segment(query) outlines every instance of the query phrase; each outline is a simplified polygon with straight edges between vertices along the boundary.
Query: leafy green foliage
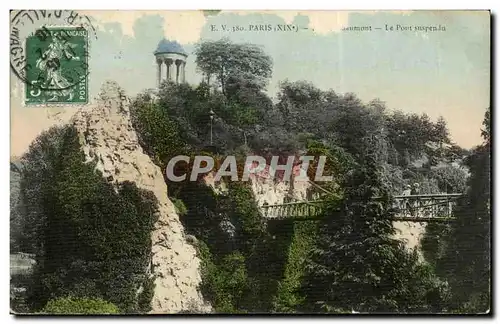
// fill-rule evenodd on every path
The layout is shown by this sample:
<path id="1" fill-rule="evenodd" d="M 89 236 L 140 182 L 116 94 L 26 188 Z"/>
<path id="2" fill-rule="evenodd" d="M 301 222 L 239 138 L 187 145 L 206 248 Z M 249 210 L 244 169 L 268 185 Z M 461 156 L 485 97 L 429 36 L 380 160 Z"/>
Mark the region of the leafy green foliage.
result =
<path id="1" fill-rule="evenodd" d="M 132 312 L 139 311 L 137 291 L 149 280 L 148 271 L 151 249 L 150 233 L 156 218 L 156 199 L 152 193 L 140 190 L 132 183 L 126 182 L 119 185 L 117 190 L 103 178 L 101 174 L 94 171 L 94 163 L 86 164 L 75 128 L 66 127 L 60 138 L 61 154 L 51 156 L 47 164 L 52 167 L 45 175 L 50 177 L 40 181 L 45 184 L 39 192 L 41 227 L 34 239 L 37 245 L 43 248 L 37 256 L 40 260 L 35 270 L 34 278 L 35 284 L 31 289 L 30 299 L 35 309 L 41 307 L 48 300 L 60 297 L 77 297 L 102 298 L 116 304 L 123 312 Z M 142 306 L 148 304 L 142 300 Z"/>
<path id="2" fill-rule="evenodd" d="M 215 41 L 205 41 L 197 45 L 195 52 L 196 58 L 196 63 L 199 70 L 206 75 L 209 80 L 213 75 L 226 96 L 228 87 L 237 82 L 233 80 L 244 80 L 251 87 L 255 87 L 261 89 L 265 86 L 272 72 L 272 59 L 260 48 L 252 44 L 237 44 L 230 42 L 227 38 Z"/>
<path id="3" fill-rule="evenodd" d="M 41 311 L 41 313 L 58 315 L 62 314 L 69 315 L 94 315 L 117 314 L 119 313 L 119 309 L 113 304 L 100 299 L 78 298 L 57 298 L 59 299 L 50 300 Z"/>
<path id="4" fill-rule="evenodd" d="M 63 127 L 53 127 L 48 130 L 43 132 L 31 143 L 27 153 L 22 156 L 20 160 L 22 171 L 22 175 L 20 183 L 20 196 L 22 202 L 19 211 L 22 215 L 20 239 L 20 250 L 27 253 L 31 253 L 39 255 L 43 253 L 41 241 L 36 238 L 43 234 L 43 230 L 46 219 L 43 202 L 44 198 L 43 193 L 48 191 L 50 186 L 53 182 L 57 159 L 60 155 L 62 151 L 62 136 L 68 130 Z"/>
<path id="5" fill-rule="evenodd" d="M 434 139 L 435 127 L 426 114 L 420 116 L 416 114 L 406 114 L 400 111 L 397 111 L 387 117 L 388 129 L 388 135 L 392 143 L 394 150 L 393 163 L 403 166 L 408 166 L 412 159 L 420 158 L 426 149 L 426 144 L 431 141 L 443 140 L 442 138 Z"/>
<path id="6" fill-rule="evenodd" d="M 247 184 L 239 183 L 229 183 L 226 195 L 215 196 L 211 189 L 200 184 L 185 182 L 177 192 L 188 207 L 188 214 L 182 219 L 188 233 L 196 235 L 199 241 L 198 248 L 200 257 L 202 261 L 202 291 L 205 297 L 209 299 L 217 312 L 229 313 L 252 312 L 262 312 L 269 309 L 280 274 L 279 268 L 283 263 L 278 259 L 284 255 L 282 249 L 276 248 L 275 244 L 267 230 L 255 202 L 252 191 Z"/>
<path id="7" fill-rule="evenodd" d="M 293 313 L 304 301 L 304 297 L 300 295 L 300 289 L 305 270 L 305 261 L 313 248 L 317 232 L 317 223 L 314 221 L 302 221 L 294 224 L 292 241 L 289 246 L 288 256 L 284 271 L 284 278 L 279 282 L 273 302 L 273 311 L 283 313 Z"/>
<path id="8" fill-rule="evenodd" d="M 307 156 L 313 156 L 314 160 L 310 162 L 308 172 L 309 179 L 315 179 L 317 169 L 319 162 L 319 157 L 322 156 L 326 157 L 325 169 L 324 170 L 323 175 L 328 176 L 333 176 L 332 181 L 321 183 L 321 190 L 317 190 L 318 188 L 314 187 L 309 191 L 324 194 L 324 190 L 328 190 L 330 193 L 334 193 L 340 198 L 343 193 L 343 188 L 341 188 L 341 184 L 345 182 L 347 174 L 356 164 L 352 156 L 346 152 L 342 147 L 328 145 L 316 140 L 309 140 L 306 145 L 307 149 Z"/>
<path id="9" fill-rule="evenodd" d="M 174 199 L 171 199 L 173 204 L 174 204 L 177 214 L 181 216 L 185 216 L 186 215 L 188 211 L 186 206 L 185 205 L 182 200 L 176 198 L 172 198 Z"/>
<path id="10" fill-rule="evenodd" d="M 132 122 L 139 135 L 140 143 L 147 151 L 157 165 L 165 166 L 169 159 L 174 156 L 182 153 L 185 145 L 180 141 L 177 126 L 167 115 L 165 111 L 157 104 L 153 103 L 151 97 L 147 94 L 143 94 L 134 101 L 131 111 Z"/>
<path id="11" fill-rule="evenodd" d="M 202 272 L 202 284 L 201 288 L 204 296 L 210 300 L 217 313 L 236 313 L 240 312 L 238 303 L 247 290 L 247 274 L 245 266 L 245 258 L 238 252 L 234 252 L 222 257 L 219 261 L 213 260 L 212 256 L 207 246 L 203 243 L 201 246 Z"/>
<path id="12" fill-rule="evenodd" d="M 466 188 L 467 174 L 465 170 L 452 165 L 444 166 L 432 169 L 429 177 L 437 179 L 438 183 L 439 190 L 444 193 L 461 193 L 465 192 Z"/>
<path id="13" fill-rule="evenodd" d="M 362 164 L 354 170 L 345 184 L 345 197 L 338 212 L 338 202 L 331 200 L 325 207 L 324 223 L 320 227 L 318 244 L 308 261 L 307 273 L 302 289 L 305 299 L 304 310 L 321 312 L 354 310 L 364 312 L 416 312 L 427 311 L 443 301 L 439 294 L 431 300 L 427 297 L 439 286 L 431 272 L 427 271 L 419 265 L 417 253 L 408 253 L 402 242 L 393 238 L 394 234 L 389 208 L 391 201 L 383 184 L 376 155 L 377 144 L 370 140 L 372 149 L 367 151 Z M 373 197 L 382 197 L 376 200 Z"/>
<path id="14" fill-rule="evenodd" d="M 335 178 L 331 183 L 314 184 L 310 195 L 325 197 L 324 213 L 318 222 L 264 221 L 251 190 L 247 183 L 229 183 L 226 193 L 218 194 L 201 182 L 168 183 L 168 191 L 187 233 L 196 236 L 198 252 L 202 262 L 202 291 L 219 313 L 312 311 L 336 313 L 367 312 L 474 312 L 487 310 L 489 303 L 489 165 L 490 115 L 486 113 L 483 133 L 486 143 L 471 154 L 451 142 L 445 120 L 441 118 L 434 122 L 426 115 L 387 112 L 384 103 L 377 99 L 365 104 L 352 93 L 338 94 L 331 90 L 324 91 L 307 82 L 282 81 L 275 105 L 264 91 L 272 70 L 271 59 L 257 46 L 220 40 L 200 43 L 196 51 L 196 63 L 206 79 L 197 86 L 164 82 L 155 96 L 146 92 L 134 99 L 131 110 L 132 122 L 143 148 L 163 170 L 172 155 L 184 154 L 190 156 L 213 149 L 211 137 L 218 153 L 238 155 L 238 160 L 250 153 L 255 154 L 328 156 L 325 173 Z M 63 296 L 62 308 L 81 307 L 72 303 L 98 298 L 112 302 L 123 312 L 149 311 L 154 289 L 154 277 L 149 274 L 151 246 L 150 233 L 156 220 L 155 197 L 127 182 L 114 187 L 106 182 L 91 163 L 85 164 L 75 131 L 70 127 L 50 129 L 37 138 L 21 161 L 20 203 L 11 216 L 14 232 L 11 242 L 13 249 L 37 254 L 38 261 L 29 291 L 35 310 Z M 419 182 L 423 193 L 460 192 L 468 186 L 468 195 L 456 211 L 459 221 L 453 226 L 429 225 L 423 244 L 426 263 L 420 261 L 416 252 L 408 251 L 394 236 L 390 210 L 392 194 L 401 194 L 404 186 Z M 472 175 L 467 184 L 462 162 L 466 163 Z M 211 109 L 215 114 L 212 123 L 209 116 Z M 317 159 L 311 163 L 311 170 L 317 165 Z M 434 276 L 435 268 L 442 278 Z"/>
<path id="15" fill-rule="evenodd" d="M 459 312 L 476 313 L 484 313 L 491 310 L 491 271 L 490 266 L 491 254 L 491 204 L 490 200 L 491 194 L 491 179 L 490 170 L 491 166 L 490 119 L 490 112 L 488 108 L 483 124 L 482 134 L 484 141 L 483 145 L 477 147 L 467 161 L 471 172 L 466 198 L 460 201 L 455 211 L 457 221 L 453 223 L 451 228 L 446 238 L 446 249 L 436 262 L 437 272 L 449 281 L 452 293 L 451 308 Z"/>
<path id="16" fill-rule="evenodd" d="M 447 248 L 448 242 L 446 237 L 451 234 L 451 228 L 449 224 L 443 223 L 431 223 L 427 225 L 426 230 L 421 242 L 421 249 L 423 252 L 426 261 L 434 265 L 438 259 L 442 257 Z M 466 191 L 467 173 L 461 168 L 451 165 L 447 165 L 435 168 L 430 171 L 429 178 L 435 180 L 438 188 L 435 192 L 448 193 L 462 193 Z M 423 191 L 423 193 L 434 193 L 434 191 L 430 191 Z"/>
<path id="17" fill-rule="evenodd" d="M 146 313 L 152 310 L 151 303 L 151 302 L 154 296 L 155 284 L 155 276 L 149 276 L 151 277 L 145 279 L 142 285 L 142 290 L 139 294 L 137 302 L 137 303 L 138 308 L 141 312 Z"/>
<path id="18" fill-rule="evenodd" d="M 176 197 L 173 201 L 180 200 L 184 203 L 187 210 L 185 214 L 180 214 L 180 219 L 188 234 L 193 235 L 200 241 L 204 242 L 209 247 L 209 251 L 214 251 L 216 258 L 231 251 L 231 247 L 232 243 L 227 234 L 220 225 L 223 219 L 223 215 L 218 207 L 219 199 L 212 189 L 199 182 L 186 181 L 179 183 L 171 183 L 169 186 L 169 194 Z"/>
<path id="19" fill-rule="evenodd" d="M 239 248 L 247 254 L 252 252 L 265 234 L 264 223 L 254 198 L 252 190 L 247 183 L 237 182 L 231 182 L 228 187 L 228 206 L 225 208 L 238 229 L 236 241 L 238 242 Z"/>
<path id="20" fill-rule="evenodd" d="M 11 159 L 10 170 L 10 252 L 13 253 L 21 251 L 21 244 L 23 232 L 23 221 L 20 202 L 20 190 L 21 172 L 22 172 L 19 168 L 19 161 L 15 158 Z"/>
<path id="21" fill-rule="evenodd" d="M 240 302 L 240 308 L 250 312 L 263 312 L 268 311 L 271 307 L 273 295 L 275 294 L 278 282 L 282 273 L 284 251 L 276 242 L 273 238 L 265 221 L 257 206 L 253 193 L 248 183 L 232 182 L 228 187 L 228 214 L 236 229 L 235 238 L 235 248 L 238 249 L 245 258 L 245 263 L 248 275 L 247 286 L 247 290 Z M 286 227 L 282 228 L 286 232 Z"/>

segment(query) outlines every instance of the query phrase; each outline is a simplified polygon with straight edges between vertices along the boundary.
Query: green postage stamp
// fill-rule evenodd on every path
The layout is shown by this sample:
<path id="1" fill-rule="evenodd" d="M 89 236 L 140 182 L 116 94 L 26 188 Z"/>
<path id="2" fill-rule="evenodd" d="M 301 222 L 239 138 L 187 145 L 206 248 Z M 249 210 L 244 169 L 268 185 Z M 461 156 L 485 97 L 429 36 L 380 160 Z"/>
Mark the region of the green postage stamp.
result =
<path id="1" fill-rule="evenodd" d="M 27 66 L 25 84 L 25 105 L 50 104 L 88 104 L 88 76 L 89 72 L 88 59 L 88 33 L 85 28 L 72 26 L 65 27 L 43 27 L 38 29 L 26 39 L 26 45 L 25 49 Z"/>

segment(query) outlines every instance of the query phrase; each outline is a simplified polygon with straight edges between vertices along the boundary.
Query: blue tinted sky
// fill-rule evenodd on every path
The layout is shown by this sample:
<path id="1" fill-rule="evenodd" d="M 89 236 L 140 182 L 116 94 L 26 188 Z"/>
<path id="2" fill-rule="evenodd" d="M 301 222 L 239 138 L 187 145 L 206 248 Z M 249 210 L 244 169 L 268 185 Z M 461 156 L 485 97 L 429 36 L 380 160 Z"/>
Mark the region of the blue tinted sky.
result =
<path id="1" fill-rule="evenodd" d="M 146 88 L 155 87 L 156 78 L 153 52 L 159 40 L 165 37 L 179 41 L 188 53 L 192 52 L 195 43 L 200 40 L 227 37 L 236 42 L 247 42 L 260 45 L 274 60 L 273 76 L 268 89 L 269 95 L 274 98 L 280 80 L 309 80 L 322 89 L 333 89 L 339 92 L 353 92 L 366 102 L 377 97 L 386 102 L 388 109 L 398 109 L 408 112 L 427 113 L 433 120 L 441 114 L 447 119 L 454 141 L 465 147 L 470 147 L 480 143 L 480 129 L 485 110 L 489 104 L 489 67 L 490 61 L 489 36 L 489 12 L 434 12 L 430 11 L 412 12 L 319 12 L 313 13 L 275 12 L 251 13 L 222 12 L 214 16 L 204 16 L 198 12 L 96 12 L 90 13 L 96 20 L 98 27 L 97 39 L 92 41 L 91 54 L 91 89 L 94 96 L 105 79 L 115 79 L 132 95 Z M 311 29 L 297 32 L 213 32 L 210 25 L 245 26 L 252 24 L 279 24 L 290 23 Z M 370 26 L 384 28 L 385 24 L 392 25 L 404 25 L 445 26 L 445 32 L 394 32 L 376 31 L 368 32 L 340 31 L 341 26 Z M 194 56 L 190 54 L 186 69 L 187 82 L 198 83 L 200 79 L 194 63 Z"/>

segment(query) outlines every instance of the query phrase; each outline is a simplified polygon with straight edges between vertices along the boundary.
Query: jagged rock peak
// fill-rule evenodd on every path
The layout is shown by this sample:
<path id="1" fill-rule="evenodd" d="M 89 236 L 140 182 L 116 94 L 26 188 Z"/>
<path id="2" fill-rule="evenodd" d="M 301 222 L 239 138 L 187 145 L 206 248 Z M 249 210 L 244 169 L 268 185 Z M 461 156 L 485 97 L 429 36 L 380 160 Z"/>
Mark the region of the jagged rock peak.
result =
<path id="1" fill-rule="evenodd" d="M 139 188 L 149 190 L 154 193 L 158 201 L 159 217 L 151 234 L 152 242 L 152 272 L 156 277 L 155 282 L 156 286 L 152 302 L 152 313 L 175 313 L 184 311 L 205 312 L 210 312 L 211 308 L 204 300 L 198 288 L 201 282 L 200 269 L 200 261 L 195 247 L 188 242 L 183 226 L 167 193 L 167 187 L 160 168 L 154 164 L 148 155 L 144 153 L 139 143 L 137 134 L 131 124 L 129 109 L 130 103 L 124 92 L 117 83 L 109 81 L 104 84 L 98 99 L 94 105 L 81 109 L 73 119 L 73 124 L 77 129 L 83 145 L 83 150 L 88 161 L 92 160 L 96 161 L 96 169 L 100 170 L 104 178 L 113 183 L 120 183 L 126 181 L 134 182 Z"/>
<path id="2" fill-rule="evenodd" d="M 101 90 L 98 97 L 98 101 L 97 106 L 101 108 L 110 114 L 116 113 L 128 115 L 129 111 L 129 100 L 124 91 L 117 82 L 113 81 L 107 81 L 101 86 Z"/>

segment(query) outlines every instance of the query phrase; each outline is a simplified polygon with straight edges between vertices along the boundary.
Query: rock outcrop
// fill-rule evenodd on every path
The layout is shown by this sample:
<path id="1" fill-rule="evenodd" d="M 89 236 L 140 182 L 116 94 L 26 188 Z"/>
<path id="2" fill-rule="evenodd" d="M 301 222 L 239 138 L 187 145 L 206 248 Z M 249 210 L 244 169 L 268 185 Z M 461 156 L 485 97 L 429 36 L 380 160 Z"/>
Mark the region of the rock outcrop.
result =
<path id="1" fill-rule="evenodd" d="M 300 180 L 296 180 L 293 175 L 289 181 L 276 180 L 267 176 L 266 173 L 250 177 L 251 187 L 255 196 L 258 205 L 261 206 L 265 204 L 271 205 L 276 204 L 281 204 L 287 202 L 297 202 L 309 200 L 308 197 L 308 190 L 311 186 L 308 181 Z M 298 168 L 294 168 L 294 174 L 297 173 Z"/>
<path id="2" fill-rule="evenodd" d="M 152 303 L 152 313 L 173 313 L 189 311 L 194 312 L 210 312 L 210 306 L 205 303 L 198 288 L 201 281 L 200 272 L 200 262 L 195 248 L 187 242 L 183 227 L 172 203 L 167 195 L 167 188 L 161 171 L 143 151 L 139 144 L 137 135 L 131 123 L 129 108 L 129 101 L 117 84 L 113 82 L 108 82 L 103 85 L 100 96 L 94 105 L 80 109 L 71 120 L 78 130 L 87 160 L 97 160 L 97 167 L 107 180 L 116 183 L 126 181 L 133 181 L 139 188 L 152 191 L 158 199 L 159 205 L 159 219 L 152 234 L 152 256 L 153 272 L 156 276 L 156 286 Z"/>
<path id="3" fill-rule="evenodd" d="M 308 200 L 308 189 L 310 188 L 311 184 L 307 181 L 297 179 L 292 175 L 290 181 L 284 181 L 278 178 L 271 178 L 268 173 L 269 167 L 267 166 L 263 171 L 250 175 L 248 180 L 256 200 L 258 206 L 266 205 L 281 204 L 290 201 L 296 201 L 298 202 Z M 227 185 L 222 181 L 215 182 L 215 173 L 214 171 L 207 174 L 203 179 L 206 185 L 210 186 L 218 194 L 227 191 Z M 293 170 L 293 174 L 299 174 L 299 168 L 297 165 Z"/>
<path id="4" fill-rule="evenodd" d="M 420 259 L 423 260 L 423 255 L 420 248 L 421 246 L 421 241 L 424 236 L 426 230 L 427 222 L 418 222 L 398 221 L 394 221 L 393 225 L 396 231 L 395 238 L 400 240 L 404 242 L 407 248 L 412 249 L 417 249 Z"/>

